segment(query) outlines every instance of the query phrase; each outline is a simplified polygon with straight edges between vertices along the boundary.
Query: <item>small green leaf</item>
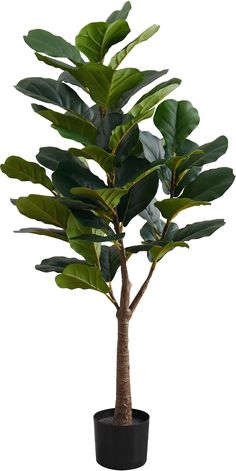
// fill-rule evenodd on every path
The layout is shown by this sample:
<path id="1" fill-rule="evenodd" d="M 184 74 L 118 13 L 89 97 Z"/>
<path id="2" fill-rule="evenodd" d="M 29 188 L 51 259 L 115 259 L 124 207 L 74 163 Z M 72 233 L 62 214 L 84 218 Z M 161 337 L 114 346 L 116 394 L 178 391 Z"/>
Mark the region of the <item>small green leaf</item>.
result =
<path id="1" fill-rule="evenodd" d="M 74 264 L 69 265 L 64 269 L 63 273 L 56 276 L 56 282 L 59 287 L 62 288 L 74 289 L 78 288 L 85 289 L 93 289 L 100 292 L 105 293 L 109 292 L 109 287 L 103 279 L 100 271 L 97 267 L 84 264 L 76 264 L 72 263 Z"/>
<path id="2" fill-rule="evenodd" d="M 225 221 L 222 219 L 216 219 L 214 220 L 197 222 L 195 223 L 186 225 L 185 227 L 175 231 L 174 236 L 173 236 L 175 241 L 198 239 L 203 237 L 207 237 L 211 235 L 217 230 L 225 224 Z"/>
<path id="3" fill-rule="evenodd" d="M 179 152 L 184 142 L 188 136 L 197 126 L 200 120 L 198 112 L 189 101 L 166 100 L 158 106 L 154 118 L 154 124 L 161 132 L 165 140 L 165 159 L 172 157 L 175 153 L 178 155 L 184 155 Z"/>
<path id="4" fill-rule="evenodd" d="M 48 196 L 36 195 L 33 194 L 26 197 L 21 197 L 16 200 L 16 205 L 20 213 L 24 215 L 29 218 L 37 220 L 43 222 L 47 224 L 52 224 L 58 227 L 66 229 L 69 212 L 65 206 L 60 203 L 53 197 Z"/>
<path id="5" fill-rule="evenodd" d="M 154 107 L 164 98 L 181 84 L 181 80 L 175 78 L 170 80 L 169 80 L 158 85 L 151 90 L 140 98 L 137 103 L 133 106 L 129 112 L 131 114 L 135 117 L 149 110 Z"/>
<path id="6" fill-rule="evenodd" d="M 45 229 L 41 228 L 24 228 L 17 231 L 13 231 L 16 233 L 42 235 L 58 239 L 64 241 L 68 242 L 67 235 L 66 237 L 66 232 L 63 230 L 56 229 L 52 228 Z"/>
<path id="7" fill-rule="evenodd" d="M 206 205 L 211 204 L 206 201 L 199 201 L 193 200 L 189 198 L 184 198 L 180 197 L 182 198 L 171 198 L 156 202 L 155 205 L 161 212 L 163 217 L 170 221 L 174 218 L 183 210 L 192 207 L 202 205 Z"/>
<path id="8" fill-rule="evenodd" d="M 70 149 L 70 151 L 73 155 L 78 156 L 82 156 L 86 158 L 87 159 L 92 159 L 98 163 L 103 169 L 104 171 L 109 173 L 113 171 L 115 160 L 115 156 L 109 153 L 97 146 L 88 146 L 81 149 Z"/>
<path id="9" fill-rule="evenodd" d="M 27 36 L 24 36 L 24 39 L 27 45 L 37 52 L 42 52 L 50 56 L 55 57 L 67 58 L 76 63 L 84 63 L 80 53 L 76 48 L 76 47 L 66 41 L 60 36 L 56 36 L 49 32 L 41 29 L 30 30 Z"/>
<path id="10" fill-rule="evenodd" d="M 1 171 L 11 178 L 15 178 L 21 181 L 29 181 L 35 184 L 40 184 L 51 191 L 54 189 L 54 185 L 46 174 L 45 169 L 36 163 L 27 161 L 20 157 L 15 156 L 11 156 L 7 158 L 4 164 L 1 165 Z"/>
<path id="11" fill-rule="evenodd" d="M 105 281 L 108 282 L 112 281 L 117 271 L 120 266 L 120 259 L 119 250 L 114 246 L 107 246 L 103 245 L 101 248 L 100 261 L 100 263 L 102 275 Z"/>
<path id="12" fill-rule="evenodd" d="M 92 265 L 97 265 L 99 260 L 100 252 L 100 244 L 89 241 L 80 240 L 79 237 L 84 234 L 91 235 L 97 234 L 101 234 L 100 230 L 87 227 L 83 226 L 77 218 L 72 214 L 69 215 L 66 233 L 70 244 L 71 248 L 84 257 L 87 262 Z"/>
<path id="13" fill-rule="evenodd" d="M 111 47 L 124 39 L 130 31 L 129 27 L 126 21 L 120 19 L 111 23 L 99 22 L 91 23 L 82 28 L 80 32 L 77 36 L 75 42 L 78 49 L 87 56 L 90 62 L 102 62 L 105 55 Z"/>
<path id="14" fill-rule="evenodd" d="M 44 259 L 41 263 L 35 266 L 36 270 L 47 273 L 49 272 L 53 272 L 62 273 L 66 266 L 76 263 L 76 264 L 81 263 L 86 263 L 83 261 L 81 261 L 75 258 L 69 258 L 61 256 L 56 256 L 48 259 Z"/>
<path id="15" fill-rule="evenodd" d="M 78 141 L 85 145 L 88 144 L 95 144 L 96 138 L 97 130 L 93 124 L 79 115 L 75 115 L 67 113 L 63 114 L 59 113 L 40 105 L 32 105 L 34 111 L 43 117 L 47 119 L 52 122 L 54 128 L 58 130 L 59 132 L 64 133 L 64 137 Z"/>
<path id="16" fill-rule="evenodd" d="M 184 242 L 169 242 L 169 243 L 164 246 L 165 247 L 153 246 L 150 251 L 152 257 L 155 262 L 157 262 L 163 258 L 167 253 L 171 251 L 177 247 L 184 247 L 189 248 L 188 244 L 187 244 Z"/>
<path id="17" fill-rule="evenodd" d="M 111 23 L 119 19 L 123 19 L 124 20 L 127 18 L 130 11 L 132 7 L 131 8 L 131 4 L 128 0 L 123 6 L 121 10 L 117 10 L 112 13 L 108 18 L 106 21 L 107 23 Z"/>
<path id="18" fill-rule="evenodd" d="M 121 69 L 115 71 L 111 68 L 101 64 L 91 63 L 80 66 L 77 70 L 77 74 L 76 76 L 81 84 L 82 83 L 89 91 L 90 95 L 94 102 L 106 108 L 116 109 L 118 103 L 126 92 L 139 84 L 143 78 L 143 74 L 138 69 L 132 68 Z"/>
<path id="19" fill-rule="evenodd" d="M 220 197 L 227 191 L 232 184 L 235 178 L 232 169 L 225 167 L 220 168 L 208 170 L 203 172 L 191 183 L 187 186 L 182 194 L 183 198 L 190 198 L 194 200 L 200 200 L 211 201 Z"/>
<path id="20" fill-rule="evenodd" d="M 154 24 L 139 35 L 136 39 L 131 42 L 120 51 L 113 56 L 109 64 L 109 66 L 113 68 L 113 69 L 117 69 L 117 68 L 126 57 L 132 50 L 135 46 L 149 39 L 159 30 L 160 26 Z"/>

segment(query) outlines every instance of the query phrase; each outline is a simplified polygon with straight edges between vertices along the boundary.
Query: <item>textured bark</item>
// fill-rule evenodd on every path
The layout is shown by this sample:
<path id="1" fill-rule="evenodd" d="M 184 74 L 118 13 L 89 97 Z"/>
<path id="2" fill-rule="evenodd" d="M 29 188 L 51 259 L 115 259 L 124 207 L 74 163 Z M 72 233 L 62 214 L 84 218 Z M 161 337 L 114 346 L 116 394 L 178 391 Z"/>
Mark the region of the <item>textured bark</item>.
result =
<path id="1" fill-rule="evenodd" d="M 117 353 L 117 367 L 116 390 L 116 403 L 114 417 L 113 421 L 113 425 L 121 425 L 123 426 L 132 424 L 132 403 L 131 396 L 130 373 L 129 352 L 128 341 L 129 343 L 128 332 L 129 328 L 130 310 L 126 311 L 118 311 L 117 315 L 118 321 L 118 330 Z"/>

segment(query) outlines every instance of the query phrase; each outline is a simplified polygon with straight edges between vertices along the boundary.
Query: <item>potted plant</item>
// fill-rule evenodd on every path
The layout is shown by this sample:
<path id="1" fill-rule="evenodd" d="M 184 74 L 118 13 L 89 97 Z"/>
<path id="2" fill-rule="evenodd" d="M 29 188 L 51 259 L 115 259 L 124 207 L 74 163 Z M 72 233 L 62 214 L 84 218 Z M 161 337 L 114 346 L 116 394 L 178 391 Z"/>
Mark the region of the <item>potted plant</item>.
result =
<path id="1" fill-rule="evenodd" d="M 40 184 L 49 192 L 44 195 L 31 194 L 11 201 L 24 216 L 45 223 L 46 227 L 22 229 L 18 232 L 37 234 L 55 238 L 68 243 L 77 254 L 76 258 L 54 257 L 42 261 L 35 269 L 45 272 L 56 272 L 56 283 L 60 288 L 77 289 L 92 289 L 104 295 L 113 306 L 118 325 L 116 401 L 114 408 L 100 411 L 94 415 L 96 454 L 98 463 L 108 468 L 129 469 L 141 466 L 146 462 L 149 418 L 146 412 L 132 408 L 129 363 L 128 335 L 129 323 L 146 290 L 158 263 L 167 253 L 178 247 L 188 247 L 188 240 L 209 236 L 225 224 L 223 219 L 198 222 L 179 228 L 174 219 L 182 211 L 195 206 L 206 205 L 223 195 L 235 180 L 232 169 L 223 167 L 204 170 L 204 165 L 214 162 L 227 151 L 227 137 L 221 136 L 208 144 L 199 145 L 188 138 L 199 123 L 198 112 L 189 101 L 162 100 L 182 82 L 175 78 L 159 83 L 139 98 L 126 114 L 122 109 L 136 93 L 168 72 L 151 70 L 141 71 L 135 68 L 122 68 L 121 63 L 136 45 L 151 38 L 160 28 L 154 24 L 106 61 L 105 57 L 110 48 L 126 38 L 130 30 L 126 20 L 132 5 L 127 1 L 121 10 L 113 12 L 107 20 L 88 24 L 78 33 L 74 46 L 62 38 L 40 29 L 30 31 L 24 40 L 34 51 L 38 60 L 63 71 L 57 80 L 35 77 L 23 79 L 16 86 L 17 90 L 41 102 L 62 107 L 62 112 L 37 104 L 31 105 L 34 111 L 51 122 L 53 127 L 62 137 L 76 141 L 75 147 L 64 150 L 52 147 L 42 147 L 36 157 L 38 162 L 29 162 L 18 156 L 9 156 L 0 168 L 8 177 Z M 131 281 L 129 277 L 128 260 L 140 251 L 146 252 L 150 267 L 149 274 L 136 294 L 131 296 Z M 125 234 L 128 224 L 138 215 L 146 221 L 140 231 L 141 239 L 135 246 L 125 246 Z M 139 123 L 153 116 L 161 137 L 139 130 Z M 113 292 L 112 281 L 119 269 L 121 270 L 121 285 L 119 298 Z M 90 107 L 80 98 L 80 88 L 92 98 L 94 105 Z M 89 167 L 90 159 L 101 169 L 99 176 Z M 166 197 L 156 197 L 160 186 Z"/>

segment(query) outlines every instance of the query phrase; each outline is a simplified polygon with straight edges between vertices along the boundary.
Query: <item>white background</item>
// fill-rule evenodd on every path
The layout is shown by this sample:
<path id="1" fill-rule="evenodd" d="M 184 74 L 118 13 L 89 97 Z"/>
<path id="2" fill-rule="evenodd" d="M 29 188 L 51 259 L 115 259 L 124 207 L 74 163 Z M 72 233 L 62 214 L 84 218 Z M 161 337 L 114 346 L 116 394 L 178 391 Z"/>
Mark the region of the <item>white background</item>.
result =
<path id="1" fill-rule="evenodd" d="M 94 292 L 61 290 L 55 285 L 53 274 L 43 274 L 33 269 L 44 258 L 56 255 L 74 256 L 73 252 L 62 242 L 37 236 L 13 234 L 13 230 L 38 224 L 20 215 L 9 202 L 9 198 L 40 192 L 37 186 L 11 180 L 1 173 L 1 272 L 0 363 L 0 471 L 70 471 L 100 469 L 95 461 L 92 415 L 98 410 L 115 406 L 115 384 L 116 318 L 112 307 L 106 298 Z M 212 207 L 199 207 L 188 211 L 178 219 L 179 225 L 204 219 L 225 218 L 228 223 L 210 238 L 191 242 L 191 250 L 177 249 L 162 261 L 151 283 L 148 294 L 136 312 L 130 327 L 130 339 L 133 406 L 148 411 L 151 417 L 148 461 L 144 470 L 174 471 L 236 471 L 236 391 L 235 368 L 236 351 L 235 288 L 235 185 L 224 197 L 212 203 Z M 229 152 L 215 166 L 235 166 L 235 44 L 233 2 L 229 0 L 196 2 L 184 0 L 163 2 L 133 0 L 133 10 L 129 18 L 133 38 L 155 21 L 162 26 L 160 32 L 147 43 L 137 46 L 123 65 L 145 69 L 171 68 L 168 77 L 183 78 L 182 86 L 171 95 L 174 99 L 189 99 L 198 108 L 201 118 L 200 126 L 191 137 L 202 144 L 224 134 L 230 138 Z M 7 0 L 1 13 L 1 161 L 14 154 L 33 161 L 40 146 L 58 146 L 65 149 L 71 145 L 50 128 L 49 123 L 33 113 L 30 100 L 12 88 L 20 79 L 29 76 L 57 77 L 58 71 L 37 62 L 32 50 L 26 46 L 22 38 L 30 29 L 42 28 L 63 36 L 71 42 L 82 26 L 92 21 L 105 20 L 112 10 L 119 8 L 122 2 L 113 0 L 80 2 L 72 0 L 63 3 L 53 0 L 35 2 Z M 129 263 L 135 293 L 148 269 L 146 257 L 140 253 Z M 127 244 L 139 242 L 140 219 L 136 218 L 130 226 Z M 142 124 L 143 129 L 155 131 L 151 121 Z"/>

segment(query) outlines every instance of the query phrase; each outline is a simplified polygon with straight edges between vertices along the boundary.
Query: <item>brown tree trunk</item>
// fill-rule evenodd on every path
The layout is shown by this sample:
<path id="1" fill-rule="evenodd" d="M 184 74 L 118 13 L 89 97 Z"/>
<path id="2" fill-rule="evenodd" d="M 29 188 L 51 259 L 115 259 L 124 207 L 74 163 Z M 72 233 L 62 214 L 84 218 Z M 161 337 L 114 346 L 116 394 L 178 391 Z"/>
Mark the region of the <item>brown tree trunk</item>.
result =
<path id="1" fill-rule="evenodd" d="M 130 313 L 129 309 L 128 311 L 118 311 L 117 315 L 118 321 L 118 330 L 117 353 L 117 367 L 116 390 L 116 401 L 114 417 L 113 421 L 113 425 L 121 425 L 123 426 L 132 424 L 132 407 L 131 396 L 130 375 L 129 352 L 128 344 L 129 340 L 128 336 Z"/>

